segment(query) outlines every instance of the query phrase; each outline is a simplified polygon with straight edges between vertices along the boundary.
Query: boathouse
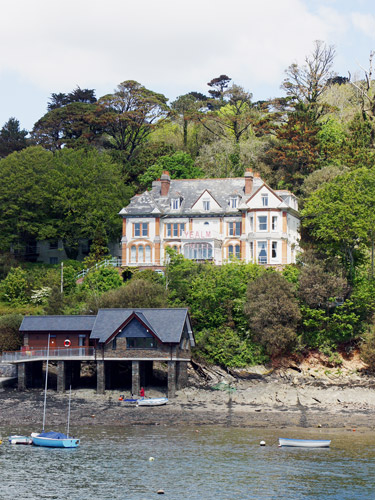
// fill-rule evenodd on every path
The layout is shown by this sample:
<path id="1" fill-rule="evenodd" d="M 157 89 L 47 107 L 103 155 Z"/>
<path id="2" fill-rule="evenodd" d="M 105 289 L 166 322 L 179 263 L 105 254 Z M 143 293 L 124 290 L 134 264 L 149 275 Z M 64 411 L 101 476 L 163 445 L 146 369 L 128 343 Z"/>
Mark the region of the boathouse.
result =
<path id="1" fill-rule="evenodd" d="M 108 389 L 129 384 L 132 394 L 138 394 L 141 386 L 147 388 L 147 383 L 152 379 L 154 362 L 160 362 L 166 367 L 168 396 L 173 397 L 176 390 L 185 386 L 187 382 L 187 366 L 191 359 L 191 349 L 195 344 L 191 323 L 187 308 L 166 308 L 158 309 L 147 308 L 119 309 L 102 309 L 95 315 L 55 316 L 25 316 L 19 329 L 24 338 L 21 352 L 15 353 L 10 361 L 18 365 L 18 389 L 22 390 L 39 385 L 42 380 L 43 363 L 48 359 L 57 363 L 57 390 L 62 393 L 69 385 L 78 386 L 82 362 L 92 361 L 96 368 L 96 378 L 97 392 L 103 393 Z M 120 380 L 124 376 L 128 380 Z"/>

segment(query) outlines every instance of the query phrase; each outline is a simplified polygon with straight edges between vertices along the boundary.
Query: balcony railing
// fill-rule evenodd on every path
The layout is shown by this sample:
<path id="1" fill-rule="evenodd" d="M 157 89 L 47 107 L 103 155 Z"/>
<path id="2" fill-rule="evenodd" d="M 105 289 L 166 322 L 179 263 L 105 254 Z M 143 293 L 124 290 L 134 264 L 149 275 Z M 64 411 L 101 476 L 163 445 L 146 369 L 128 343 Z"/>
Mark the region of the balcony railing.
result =
<path id="1" fill-rule="evenodd" d="M 6 362 L 29 361 L 39 359 L 46 360 L 48 355 L 48 359 L 53 361 L 54 360 L 70 358 L 95 358 L 95 351 L 94 347 L 80 347 L 76 348 L 66 348 L 50 349 L 48 354 L 47 349 L 30 350 L 10 352 L 3 352 L 2 357 L 2 362 Z"/>

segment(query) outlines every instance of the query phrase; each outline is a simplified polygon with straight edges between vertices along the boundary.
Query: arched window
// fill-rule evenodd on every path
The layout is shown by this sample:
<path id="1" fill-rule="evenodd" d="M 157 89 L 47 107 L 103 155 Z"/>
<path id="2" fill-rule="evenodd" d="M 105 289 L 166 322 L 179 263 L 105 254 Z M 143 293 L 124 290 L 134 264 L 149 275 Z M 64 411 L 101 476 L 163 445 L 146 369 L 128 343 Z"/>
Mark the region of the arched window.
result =
<path id="1" fill-rule="evenodd" d="M 147 263 L 151 262 L 151 247 L 148 245 L 146 245 L 145 250 L 145 260 Z"/>
<path id="2" fill-rule="evenodd" d="M 231 258 L 233 258 L 233 245 L 229 245 L 228 248 L 228 256 L 229 260 Z"/>
<path id="3" fill-rule="evenodd" d="M 130 260 L 133 264 L 134 263 L 137 261 L 137 250 L 135 245 L 134 244 L 131 248 L 131 256 Z"/>
<path id="4" fill-rule="evenodd" d="M 236 258 L 240 259 L 241 255 L 240 249 L 240 245 L 238 244 L 236 245 L 235 246 L 235 254 Z"/>
<path id="5" fill-rule="evenodd" d="M 138 262 L 143 263 L 144 261 L 144 248 L 143 246 L 139 246 L 138 249 Z"/>

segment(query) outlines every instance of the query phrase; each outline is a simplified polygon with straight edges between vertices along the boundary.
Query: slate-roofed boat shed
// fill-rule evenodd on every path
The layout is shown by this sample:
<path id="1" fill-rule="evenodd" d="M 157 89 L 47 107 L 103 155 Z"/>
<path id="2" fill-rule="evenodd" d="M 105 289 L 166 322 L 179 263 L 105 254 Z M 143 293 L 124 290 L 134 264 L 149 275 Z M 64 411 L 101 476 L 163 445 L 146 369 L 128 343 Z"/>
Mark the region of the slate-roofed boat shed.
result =
<path id="1" fill-rule="evenodd" d="M 81 361 L 94 361 L 96 365 L 97 383 L 97 392 L 103 393 L 108 389 L 121 384 L 121 378 L 126 371 L 131 379 L 131 393 L 138 394 L 141 386 L 145 387 L 153 374 L 153 363 L 156 361 L 168 363 L 168 396 L 173 397 L 175 390 L 184 387 L 187 382 L 187 365 L 191 358 L 191 349 L 195 344 L 188 308 L 141 308 L 117 309 L 100 309 L 96 315 L 48 316 L 25 316 L 19 329 L 23 337 L 22 354 L 18 360 L 18 386 L 20 390 L 39 384 L 42 379 L 42 366 L 47 357 L 47 347 L 49 338 L 49 359 L 57 362 L 57 391 L 62 392 L 71 384 L 77 384 L 81 370 Z"/>

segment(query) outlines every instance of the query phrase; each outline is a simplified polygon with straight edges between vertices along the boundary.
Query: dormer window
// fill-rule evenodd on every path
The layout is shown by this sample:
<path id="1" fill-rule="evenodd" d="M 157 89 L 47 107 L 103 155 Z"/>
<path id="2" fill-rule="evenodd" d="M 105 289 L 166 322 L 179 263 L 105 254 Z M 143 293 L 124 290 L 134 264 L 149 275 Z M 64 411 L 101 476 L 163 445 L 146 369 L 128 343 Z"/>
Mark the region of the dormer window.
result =
<path id="1" fill-rule="evenodd" d="M 203 210 L 205 211 L 209 211 L 210 209 L 210 200 L 203 200 Z"/>
<path id="2" fill-rule="evenodd" d="M 170 205 L 172 210 L 178 210 L 180 207 L 180 198 L 174 198 L 170 200 L 172 201 L 171 202 Z"/>
<path id="3" fill-rule="evenodd" d="M 268 205 L 268 194 L 266 193 L 262 194 L 261 193 L 262 205 L 263 207 L 267 207 Z"/>
<path id="4" fill-rule="evenodd" d="M 229 202 L 230 208 L 237 208 L 238 206 L 238 197 L 236 196 L 231 196 Z"/>

